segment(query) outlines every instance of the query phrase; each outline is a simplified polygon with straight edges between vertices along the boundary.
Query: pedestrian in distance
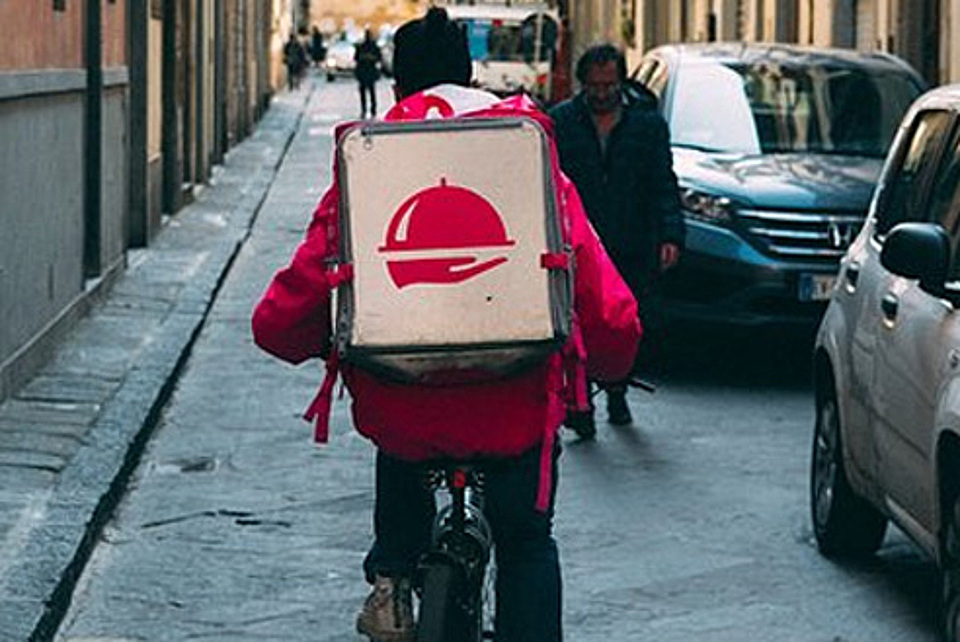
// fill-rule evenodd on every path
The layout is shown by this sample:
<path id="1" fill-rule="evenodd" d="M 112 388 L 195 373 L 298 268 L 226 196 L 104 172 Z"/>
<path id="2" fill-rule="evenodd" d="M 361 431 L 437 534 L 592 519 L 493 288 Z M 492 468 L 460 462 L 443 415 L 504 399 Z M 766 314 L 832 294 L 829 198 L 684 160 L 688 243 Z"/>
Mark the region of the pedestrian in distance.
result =
<path id="1" fill-rule="evenodd" d="M 575 323 L 568 350 L 521 372 L 480 383 L 423 386 L 382 380 L 377 374 L 338 360 L 331 345 L 330 308 L 332 285 L 325 258 L 336 252 L 340 186 L 337 178 L 321 199 L 304 238 L 288 266 L 277 272 L 255 310 L 252 322 L 254 339 L 261 348 L 289 362 L 299 363 L 313 357 L 327 356 L 328 376 L 318 396 L 318 420 L 325 421 L 329 414 L 330 392 L 338 368 L 351 395 L 354 426 L 377 446 L 373 545 L 363 563 L 365 578 L 374 586 L 357 617 L 357 630 L 371 639 L 411 641 L 415 633 L 410 580 L 430 543 L 436 503 L 424 481 L 425 473 L 438 458 L 496 460 L 484 479 L 485 511 L 492 530 L 496 560 L 496 631 L 500 642 L 557 642 L 561 640 L 561 575 L 558 551 L 552 530 L 560 442 L 556 436 L 571 398 L 583 396 L 587 376 L 619 381 L 630 371 L 641 332 L 635 301 L 589 224 L 574 186 L 562 175 L 555 161 L 549 161 L 576 268 L 573 280 Z M 396 33 L 394 92 L 398 101 L 384 117 L 385 121 L 416 121 L 431 118 L 519 117 L 531 119 L 550 132 L 549 118 L 525 95 L 504 99 L 470 86 L 472 68 L 466 36 L 441 7 L 431 7 L 423 17 L 404 24 Z"/>
<path id="2" fill-rule="evenodd" d="M 628 83 L 624 55 L 613 45 L 603 44 L 589 48 L 576 63 L 576 76 L 582 87 L 577 94 L 551 109 L 556 129 L 557 146 L 563 171 L 575 184 L 591 221 L 613 261 L 637 298 L 645 335 L 635 366 L 636 373 L 655 371 L 659 366 L 658 347 L 663 338 L 662 304 L 658 286 L 658 275 L 674 266 L 679 260 L 685 239 L 685 227 L 680 208 L 677 180 L 673 171 L 668 126 L 658 111 L 656 97 L 642 86 Z M 608 419 L 614 425 L 630 425 L 632 417 L 626 401 L 626 382 L 606 386 Z M 582 437 L 593 438 L 597 429 L 592 409 L 583 413 L 571 413 L 566 423 Z"/>
<path id="3" fill-rule="evenodd" d="M 299 88 L 303 73 L 307 65 L 307 58 L 305 48 L 294 32 L 291 32 L 283 50 L 283 59 L 287 69 L 287 84 L 290 91 Z"/>
<path id="4" fill-rule="evenodd" d="M 323 63 L 326 53 L 326 48 L 323 36 L 318 27 L 313 25 L 311 36 L 310 47 L 310 51 L 313 63 L 315 67 L 320 67 Z"/>
<path id="5" fill-rule="evenodd" d="M 372 31 L 368 27 L 364 34 L 364 38 L 355 48 L 355 74 L 359 87 L 361 107 L 360 119 L 365 118 L 369 112 L 369 118 L 375 117 L 377 112 L 376 97 L 376 82 L 379 78 L 382 61 L 382 54 L 376 41 L 373 37 Z"/>

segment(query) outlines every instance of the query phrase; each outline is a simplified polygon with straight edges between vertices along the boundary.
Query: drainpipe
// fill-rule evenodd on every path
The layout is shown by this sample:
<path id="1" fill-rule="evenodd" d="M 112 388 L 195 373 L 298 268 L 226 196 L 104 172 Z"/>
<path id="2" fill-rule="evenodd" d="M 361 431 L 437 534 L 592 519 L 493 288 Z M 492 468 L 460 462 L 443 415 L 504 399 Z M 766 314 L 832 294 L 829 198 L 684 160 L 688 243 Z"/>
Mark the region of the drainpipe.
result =
<path id="1" fill-rule="evenodd" d="M 177 47 L 177 22 L 178 16 L 177 3 L 172 0 L 166 0 L 163 5 L 162 48 L 162 160 L 163 170 L 162 189 L 163 211 L 171 214 L 176 212 L 181 206 L 182 174 L 179 155 L 180 145 L 179 115 L 177 97 L 178 70 Z"/>
<path id="2" fill-rule="evenodd" d="M 195 37 L 196 61 L 194 110 L 196 114 L 194 126 L 195 144 L 194 183 L 206 183 L 208 176 L 207 170 L 208 164 L 205 124 L 206 113 L 205 108 L 207 102 L 205 88 L 209 56 L 206 45 L 207 27 L 207 2 L 203 0 L 197 0 L 196 5 Z"/>
<path id="3" fill-rule="evenodd" d="M 148 54 L 148 28 L 150 16 L 146 1 L 135 1 L 127 3 L 128 33 L 127 41 L 128 65 L 130 77 L 130 106 L 128 120 L 129 136 L 128 151 L 130 178 L 128 234 L 127 242 L 130 247 L 142 247 L 147 245 L 154 230 L 150 215 L 147 174 L 148 100 L 147 92 Z"/>
<path id="4" fill-rule="evenodd" d="M 86 84 L 84 107 L 84 168 L 85 172 L 84 197 L 84 274 L 87 278 L 99 276 L 101 272 L 101 225 L 102 191 L 101 183 L 102 167 L 102 129 L 103 125 L 102 104 L 103 77 L 102 60 L 102 13 L 101 0 L 86 0 L 85 44 Z"/>

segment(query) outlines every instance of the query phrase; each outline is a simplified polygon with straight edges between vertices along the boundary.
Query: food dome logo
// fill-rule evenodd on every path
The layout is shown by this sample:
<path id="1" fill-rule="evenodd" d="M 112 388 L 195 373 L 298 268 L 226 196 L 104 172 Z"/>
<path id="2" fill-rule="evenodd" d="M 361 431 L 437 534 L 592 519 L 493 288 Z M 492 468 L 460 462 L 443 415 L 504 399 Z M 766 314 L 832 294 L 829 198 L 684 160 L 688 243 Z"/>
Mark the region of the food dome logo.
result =
<path id="1" fill-rule="evenodd" d="M 516 244 L 514 240 L 509 239 L 501 215 L 487 199 L 467 188 L 450 185 L 442 177 L 439 185 L 425 189 L 408 198 L 393 215 L 387 229 L 385 243 L 377 249 L 385 255 L 388 273 L 398 289 L 415 284 L 454 284 L 463 282 L 505 263 L 508 259 L 501 251 Z"/>

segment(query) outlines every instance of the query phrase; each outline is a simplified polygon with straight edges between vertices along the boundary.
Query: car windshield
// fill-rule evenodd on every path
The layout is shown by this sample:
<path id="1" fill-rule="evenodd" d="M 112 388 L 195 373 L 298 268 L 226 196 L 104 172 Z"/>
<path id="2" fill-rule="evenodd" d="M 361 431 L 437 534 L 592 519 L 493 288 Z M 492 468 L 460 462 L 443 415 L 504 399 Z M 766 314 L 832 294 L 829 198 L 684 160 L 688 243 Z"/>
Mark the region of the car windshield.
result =
<path id="1" fill-rule="evenodd" d="M 672 144 L 705 150 L 754 154 L 765 153 L 806 152 L 878 157 L 884 156 L 903 115 L 920 90 L 908 75 L 890 70 L 873 70 L 842 65 L 816 64 L 785 64 L 764 59 L 755 63 L 695 64 L 684 67 L 677 77 L 670 118 Z"/>
<path id="2" fill-rule="evenodd" d="M 522 22 L 511 22 L 498 19 L 466 18 L 457 20 L 466 30 L 472 60 L 482 62 L 529 62 L 534 59 L 543 60 L 548 59 L 556 39 L 556 25 L 549 17 L 533 14 Z M 537 24 L 542 25 L 539 40 L 537 36 Z M 535 51 L 538 44 L 539 50 Z"/>

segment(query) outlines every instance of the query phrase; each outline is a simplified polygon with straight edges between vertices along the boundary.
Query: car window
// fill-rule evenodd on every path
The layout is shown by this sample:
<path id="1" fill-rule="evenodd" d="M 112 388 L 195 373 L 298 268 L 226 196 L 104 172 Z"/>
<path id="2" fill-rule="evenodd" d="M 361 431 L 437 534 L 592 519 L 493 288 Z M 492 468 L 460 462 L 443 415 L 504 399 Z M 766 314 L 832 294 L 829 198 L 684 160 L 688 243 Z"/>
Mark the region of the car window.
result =
<path id="1" fill-rule="evenodd" d="M 947 145 L 935 176 L 931 184 L 928 207 L 929 221 L 939 223 L 950 236 L 952 263 L 949 278 L 952 281 L 960 280 L 960 233 L 960 129 L 955 129 L 952 137 Z"/>
<path id="2" fill-rule="evenodd" d="M 662 96 L 668 79 L 668 72 L 667 65 L 661 61 L 656 60 L 650 71 L 648 78 L 645 84 L 649 90 L 657 96 L 657 98 L 662 100 Z"/>
<path id="3" fill-rule="evenodd" d="M 484 62 L 489 61 L 518 61 L 523 60 L 521 25 L 515 22 L 506 22 L 499 20 L 474 19 L 470 18 L 457 20 L 465 29 L 472 60 Z"/>
<path id="4" fill-rule="evenodd" d="M 654 58 L 647 58 L 642 60 L 638 68 L 633 72 L 633 78 L 642 84 L 646 85 L 653 69 L 657 65 L 657 60 Z"/>
<path id="5" fill-rule="evenodd" d="M 767 57 L 750 61 L 723 63 L 710 62 L 685 65 L 678 73 L 670 124 L 674 144 L 723 151 L 755 154 L 797 152 L 884 157 L 901 118 L 920 90 L 908 73 L 817 60 L 782 62 Z"/>
<path id="6" fill-rule="evenodd" d="M 952 114 L 942 110 L 922 112 L 916 119 L 898 167 L 887 182 L 877 216 L 876 231 L 877 235 L 883 235 L 898 223 L 909 221 L 929 220 L 930 213 L 923 208 L 924 185 L 928 182 L 936 168 L 941 149 L 949 135 L 954 121 Z"/>
<path id="7" fill-rule="evenodd" d="M 760 147 L 749 104 L 743 90 L 743 80 L 737 72 L 723 65 L 708 64 L 684 67 L 677 75 L 669 120 L 672 144 L 680 146 L 715 151 L 757 153 Z"/>

